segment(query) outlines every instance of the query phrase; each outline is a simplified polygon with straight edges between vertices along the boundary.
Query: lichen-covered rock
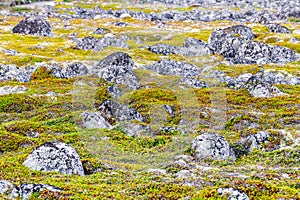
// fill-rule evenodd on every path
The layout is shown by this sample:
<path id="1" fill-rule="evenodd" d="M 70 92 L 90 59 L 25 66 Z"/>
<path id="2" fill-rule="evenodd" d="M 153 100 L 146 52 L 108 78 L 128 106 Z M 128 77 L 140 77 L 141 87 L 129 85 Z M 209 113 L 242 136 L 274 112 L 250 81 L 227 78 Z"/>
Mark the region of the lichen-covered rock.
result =
<path id="1" fill-rule="evenodd" d="M 192 149 L 194 149 L 194 155 L 196 159 L 200 160 L 204 159 L 221 160 L 226 160 L 228 159 L 235 160 L 235 155 L 229 144 L 226 139 L 222 136 L 218 134 L 214 133 L 204 133 L 195 138 L 192 142 Z"/>
<path id="2" fill-rule="evenodd" d="M 11 193 L 15 187 L 13 184 L 5 180 L 0 180 L 0 194 L 7 195 L 11 194 Z"/>
<path id="3" fill-rule="evenodd" d="M 17 93 L 23 93 L 27 90 L 29 90 L 24 86 L 3 86 L 5 87 L 0 87 L 0 96 L 3 95 L 5 95 Z"/>
<path id="4" fill-rule="evenodd" d="M 237 189 L 233 188 L 219 188 L 218 190 L 218 194 L 221 196 L 225 195 L 226 196 L 228 200 L 249 200 L 249 197 L 243 192 Z"/>
<path id="5" fill-rule="evenodd" d="M 15 33 L 19 33 L 29 35 L 34 35 L 51 37 L 52 36 L 52 32 L 51 27 L 48 21 L 45 20 L 45 18 L 39 15 L 30 15 L 23 20 L 17 25 L 13 28 L 12 32 Z"/>
<path id="6" fill-rule="evenodd" d="M 158 44 L 150 46 L 148 48 L 149 51 L 154 53 L 157 54 L 167 55 L 174 54 L 180 54 L 181 52 L 181 51 L 180 47 L 170 45 L 166 44 Z"/>
<path id="7" fill-rule="evenodd" d="M 84 175 L 84 172 L 80 158 L 76 151 L 71 147 L 65 143 L 57 142 L 48 142 L 34 149 L 26 159 L 23 164 L 32 170 L 45 171 L 49 171 L 60 172 L 64 174 L 71 174 Z"/>
<path id="8" fill-rule="evenodd" d="M 290 34 L 291 32 L 288 28 L 279 24 L 273 23 L 269 23 L 271 24 L 266 24 L 266 25 L 268 28 L 270 32 L 279 33 L 281 33 Z"/>
<path id="9" fill-rule="evenodd" d="M 83 114 L 82 112 L 80 116 L 84 119 L 82 119 L 82 126 L 89 129 L 98 128 L 103 128 L 110 129 L 111 127 L 111 125 L 101 116 L 99 112 L 84 112 Z"/>
<path id="10" fill-rule="evenodd" d="M 268 84 L 256 84 L 258 85 L 250 86 L 249 85 L 248 90 L 253 97 L 263 97 L 267 98 L 279 96 L 286 95 L 285 93 L 284 93 L 276 87 L 272 85 Z"/>
<path id="11" fill-rule="evenodd" d="M 144 69 L 149 70 L 155 71 L 157 73 L 163 75 L 174 75 L 187 77 L 198 76 L 200 75 L 200 68 L 194 65 L 190 64 L 186 62 L 177 61 L 171 60 L 161 60 L 151 65 L 145 66 Z"/>
<path id="12" fill-rule="evenodd" d="M 253 32 L 252 29 L 246 26 L 242 25 L 234 25 L 236 26 L 233 26 L 223 29 L 225 32 L 231 33 L 230 34 L 244 39 L 250 40 L 253 40 L 254 38 L 255 37 Z"/>
<path id="13" fill-rule="evenodd" d="M 122 105 L 116 102 L 109 100 L 105 100 L 99 107 L 99 111 L 103 117 L 109 121 L 112 119 L 112 118 L 117 120 L 118 121 L 129 121 L 131 120 L 144 121 L 144 119 L 142 115 L 139 112 L 132 108 L 127 107 L 129 106 Z"/>
<path id="14" fill-rule="evenodd" d="M 19 186 L 14 188 L 12 192 L 13 195 L 14 193 L 14 196 L 18 195 L 21 199 L 25 200 L 30 199 L 31 195 L 34 193 L 40 193 L 47 189 L 48 192 L 57 193 L 58 193 L 62 191 L 60 188 L 50 185 L 42 184 L 23 184 Z"/>
<path id="15" fill-rule="evenodd" d="M 128 48 L 128 46 L 126 42 L 123 38 L 118 38 L 112 34 L 106 34 L 103 38 L 99 39 L 91 36 L 88 36 L 82 39 L 76 40 L 74 41 L 79 49 L 85 50 L 89 50 L 100 51 L 106 48 L 106 47 L 113 46 L 121 48 Z"/>
<path id="16" fill-rule="evenodd" d="M 73 63 L 66 68 L 63 76 L 66 78 L 70 78 L 79 76 L 83 76 L 88 74 L 88 70 L 86 66 L 79 62 L 75 62 L 77 63 Z"/>
<path id="17" fill-rule="evenodd" d="M 187 86 L 185 85 L 195 88 L 206 88 L 209 86 L 203 81 L 199 81 L 201 80 L 194 79 L 190 77 L 182 77 L 184 78 L 180 79 L 180 85 Z"/>
<path id="18" fill-rule="evenodd" d="M 116 84 L 123 84 L 127 85 L 130 89 L 138 89 L 139 87 L 138 79 L 133 70 L 135 66 L 134 62 L 128 54 L 121 52 L 117 52 L 108 56 L 95 65 L 93 69 L 93 73 L 98 75 L 100 77 L 107 81 L 112 82 Z"/>
<path id="19" fill-rule="evenodd" d="M 249 148 L 249 151 L 251 151 L 256 148 L 259 149 L 261 149 L 261 145 L 265 142 L 268 141 L 269 137 L 270 137 L 270 133 L 266 131 L 261 131 L 253 135 L 248 136 L 246 140 L 249 142 L 251 142 L 251 144 Z"/>
<path id="20" fill-rule="evenodd" d="M 239 37 L 227 31 L 228 27 L 227 29 L 219 30 L 214 31 L 210 36 L 208 42 L 211 49 L 216 53 L 220 54 L 226 59 L 234 63 L 239 64 L 251 64 L 282 63 L 290 62 L 296 60 L 296 53 L 290 49 L 285 47 L 273 46 L 250 40 Z"/>

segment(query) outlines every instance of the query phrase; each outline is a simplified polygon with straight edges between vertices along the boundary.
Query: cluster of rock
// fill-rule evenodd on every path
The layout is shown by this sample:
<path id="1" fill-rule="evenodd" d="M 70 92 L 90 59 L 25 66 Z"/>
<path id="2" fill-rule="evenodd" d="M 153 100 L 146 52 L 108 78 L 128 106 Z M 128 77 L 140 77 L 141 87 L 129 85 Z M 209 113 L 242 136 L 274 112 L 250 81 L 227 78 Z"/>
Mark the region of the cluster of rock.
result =
<path id="1" fill-rule="evenodd" d="M 290 62 L 296 60 L 296 53 L 288 48 L 285 47 L 273 46 L 258 42 L 253 41 L 254 35 L 250 28 L 242 25 L 238 25 L 224 29 L 216 30 L 210 35 L 208 43 L 210 48 L 216 53 L 220 54 L 226 59 L 234 63 L 245 64 L 251 64 L 282 63 Z"/>
<path id="2" fill-rule="evenodd" d="M 94 9 L 84 9 L 79 7 L 68 9 L 75 14 L 61 13 L 57 13 L 53 12 L 49 13 L 51 16 L 65 19 L 78 18 L 88 19 L 101 18 L 118 18 L 122 19 L 126 17 L 130 17 L 143 20 L 156 21 L 161 21 L 165 22 L 174 20 L 181 21 L 189 20 L 198 21 L 206 21 L 226 20 L 244 22 L 252 22 L 269 23 L 278 20 L 286 20 L 289 18 L 299 18 L 300 14 L 298 9 L 296 8 L 300 6 L 298 1 L 286 1 L 285 3 L 281 2 L 259 1 L 254 2 L 250 1 L 216 1 L 218 2 L 210 1 L 182 1 L 162 0 L 161 3 L 169 4 L 173 4 L 173 3 L 186 6 L 196 4 L 206 9 L 194 9 L 190 11 L 185 11 L 183 12 L 171 10 L 164 11 L 160 13 L 153 13 L 137 12 L 125 9 L 119 10 L 105 10 L 96 6 Z M 240 7 L 239 11 L 224 9 L 223 6 Z M 254 9 L 261 6 L 262 10 Z"/>
<path id="3" fill-rule="evenodd" d="M 255 97 L 272 97 L 284 95 L 285 94 L 273 85 L 275 84 L 296 85 L 300 85 L 300 78 L 289 74 L 278 72 L 277 73 L 269 71 L 265 71 L 262 69 L 261 71 L 254 75 L 250 73 L 242 74 L 235 78 L 236 77 L 230 77 L 228 76 L 221 78 L 221 82 L 225 82 L 229 88 L 239 89 L 244 88 L 248 89 L 251 95 Z"/>
<path id="4" fill-rule="evenodd" d="M 54 186 L 43 184 L 23 184 L 19 186 L 16 186 L 11 183 L 8 181 L 4 180 L 0 180 L 0 194 L 5 195 L 11 199 L 15 199 L 19 197 L 20 198 L 24 200 L 30 199 L 31 195 L 34 193 L 40 193 L 46 190 L 47 191 L 53 193 L 57 193 L 59 194 L 62 190 L 59 188 Z"/>
<path id="5" fill-rule="evenodd" d="M 154 53 L 159 54 L 165 55 L 176 54 L 187 56 L 200 56 L 205 55 L 213 53 L 212 52 L 207 43 L 201 40 L 200 40 L 193 38 L 186 38 L 182 47 L 174 46 L 166 44 L 161 44 L 153 45 L 148 47 L 148 50 Z"/>
<path id="6" fill-rule="evenodd" d="M 85 50 L 89 50 L 100 51 L 104 49 L 109 46 L 113 46 L 121 48 L 128 48 L 128 46 L 125 39 L 123 38 L 118 38 L 112 34 L 108 33 L 109 34 L 104 35 L 104 37 L 100 39 L 90 36 L 88 36 L 82 39 L 77 39 L 74 41 L 79 49 Z"/>

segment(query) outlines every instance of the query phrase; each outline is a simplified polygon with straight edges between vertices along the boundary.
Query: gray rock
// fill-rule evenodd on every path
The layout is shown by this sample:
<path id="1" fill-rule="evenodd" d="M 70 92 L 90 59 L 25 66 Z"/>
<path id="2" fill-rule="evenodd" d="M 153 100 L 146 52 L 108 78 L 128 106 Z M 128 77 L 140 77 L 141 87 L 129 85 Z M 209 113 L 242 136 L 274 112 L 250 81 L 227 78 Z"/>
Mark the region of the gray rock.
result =
<path id="1" fill-rule="evenodd" d="M 194 149 L 195 150 L 194 155 L 196 159 L 200 160 L 204 159 L 221 160 L 226 160 L 228 159 L 235 160 L 235 155 L 229 144 L 226 139 L 222 136 L 218 134 L 214 133 L 205 133 L 201 135 L 200 135 L 193 140 L 192 143 L 192 149 Z"/>
<path id="2" fill-rule="evenodd" d="M 99 34 L 103 35 L 109 33 L 110 32 L 109 29 L 103 28 L 97 28 L 94 32 L 94 34 Z"/>
<path id="3" fill-rule="evenodd" d="M 117 84 L 124 84 L 128 86 L 129 88 L 134 90 L 139 88 L 139 86 L 138 79 L 132 69 L 136 66 L 135 65 L 131 58 L 128 54 L 121 52 L 117 52 L 108 56 L 95 65 L 93 69 L 93 73 L 96 74 L 101 77 L 105 80 Z"/>
<path id="4" fill-rule="evenodd" d="M 60 172 L 64 174 L 71 174 L 84 175 L 84 172 L 80 158 L 76 151 L 71 147 L 65 143 L 57 142 L 48 142 L 34 149 L 26 159 L 23 164 L 32 170 L 45 171 L 49 171 Z"/>
<path id="5" fill-rule="evenodd" d="M 296 53 L 293 51 L 285 47 L 273 46 L 250 40 L 246 40 L 242 38 L 236 36 L 230 32 L 226 31 L 229 28 L 222 30 L 217 30 L 212 33 L 209 38 L 209 45 L 212 50 L 216 53 L 221 54 L 225 59 L 237 64 L 251 64 L 282 63 L 290 62 L 296 60 Z"/>
<path id="6" fill-rule="evenodd" d="M 266 24 L 266 25 L 268 28 L 270 32 L 279 33 L 281 33 L 290 34 L 291 32 L 288 28 L 279 24 L 273 23 L 271 24 Z"/>
<path id="7" fill-rule="evenodd" d="M 3 86 L 5 87 L 0 87 L 0 96 L 3 95 L 5 95 L 17 93 L 23 93 L 28 90 L 25 86 Z"/>
<path id="8" fill-rule="evenodd" d="M 284 93 L 276 87 L 269 84 L 256 84 L 258 85 L 250 86 L 249 85 L 248 90 L 253 97 L 269 98 L 273 97 L 287 95 Z"/>
<path id="9" fill-rule="evenodd" d="M 144 66 L 144 69 L 149 70 L 155 71 L 157 73 L 163 75 L 174 75 L 188 77 L 199 76 L 200 74 L 200 68 L 194 65 L 184 62 L 177 61 L 171 60 L 161 60 L 149 66 Z"/>
<path id="10" fill-rule="evenodd" d="M 231 188 L 219 188 L 218 190 L 218 194 L 221 196 L 225 195 L 226 196 L 228 200 L 249 200 L 249 197 L 243 192 L 237 189 Z"/>
<path id="11" fill-rule="evenodd" d="M 34 35 L 51 37 L 52 36 L 52 32 L 51 27 L 48 21 L 45 20 L 44 17 L 43 17 L 39 15 L 30 15 L 23 20 L 17 25 L 13 28 L 12 32 L 15 33 L 19 33 L 29 35 Z"/>
<path id="12" fill-rule="evenodd" d="M 191 171 L 187 170 L 182 170 L 178 172 L 175 174 L 175 177 L 182 179 L 185 179 L 195 176 Z"/>
<path id="13" fill-rule="evenodd" d="M 23 184 L 13 189 L 12 194 L 17 195 L 23 200 L 31 199 L 30 198 L 33 193 L 39 193 L 45 190 L 50 191 L 48 192 L 58 193 L 62 191 L 60 188 L 51 185 L 41 184 Z"/>
<path id="14" fill-rule="evenodd" d="M 207 43 L 201 40 L 200 40 L 193 38 L 186 38 L 184 41 L 184 42 L 183 46 L 179 47 L 180 46 L 174 46 L 166 44 L 161 44 L 153 45 L 148 47 L 148 50 L 154 53 L 159 54 L 165 55 L 176 54 L 187 56 L 200 56 L 210 54 L 212 54 L 212 52 Z"/>
<path id="15" fill-rule="evenodd" d="M 93 36 L 88 36 L 82 39 L 74 41 L 79 49 L 85 50 L 89 50 L 100 51 L 106 48 L 106 47 L 113 46 L 121 48 L 128 48 L 128 46 L 126 42 L 123 38 L 118 38 L 112 34 L 107 34 L 102 38 L 100 39 L 92 37 Z"/>
<path id="16" fill-rule="evenodd" d="M 110 129 L 111 127 L 111 125 L 101 116 L 99 112 L 84 112 L 83 114 L 82 112 L 80 116 L 84 119 L 82 119 L 82 126 L 89 129 L 100 128 L 100 129 L 103 128 Z"/>
<path id="17" fill-rule="evenodd" d="M 256 148 L 259 149 L 261 149 L 261 145 L 265 142 L 268 141 L 269 137 L 270 137 L 270 133 L 266 131 L 261 131 L 253 135 L 248 136 L 246 139 L 248 142 L 251 142 L 251 146 L 249 147 L 249 151 L 251 151 Z"/>
<path id="18" fill-rule="evenodd" d="M 255 39 L 253 38 L 255 37 L 253 32 L 252 29 L 246 26 L 242 25 L 236 25 L 234 26 L 233 26 L 223 29 L 225 32 L 232 34 L 230 35 L 236 35 L 241 38 L 244 39 L 251 40 Z"/>
<path id="19" fill-rule="evenodd" d="M 127 107 L 129 106 L 122 105 L 116 102 L 110 100 L 106 100 L 100 105 L 99 110 L 99 111 L 103 117 L 109 121 L 113 118 L 117 120 L 118 121 L 129 121 L 131 120 L 144 121 L 144 119 L 142 115 L 139 112 L 132 108 Z"/>
<path id="20" fill-rule="evenodd" d="M 0 194 L 7 195 L 11 194 L 11 193 L 15 187 L 13 184 L 5 180 L 0 180 Z"/>
<path id="21" fill-rule="evenodd" d="M 75 62 L 77 63 L 73 63 L 66 68 L 63 74 L 63 77 L 66 78 L 70 78 L 79 76 L 83 76 L 88 74 L 88 70 L 86 66 L 79 62 Z"/>
<path id="22" fill-rule="evenodd" d="M 185 86 L 187 85 L 188 86 L 195 88 L 206 88 L 209 86 L 203 81 L 202 81 L 189 77 L 182 77 L 184 78 L 180 79 L 180 83 L 178 84 Z"/>

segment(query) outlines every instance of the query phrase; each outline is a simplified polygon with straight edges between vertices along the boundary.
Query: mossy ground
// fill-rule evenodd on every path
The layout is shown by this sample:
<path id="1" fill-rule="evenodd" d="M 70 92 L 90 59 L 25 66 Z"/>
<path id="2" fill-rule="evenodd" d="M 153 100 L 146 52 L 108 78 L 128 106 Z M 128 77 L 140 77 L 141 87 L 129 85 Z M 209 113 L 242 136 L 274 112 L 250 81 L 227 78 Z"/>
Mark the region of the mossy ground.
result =
<path id="1" fill-rule="evenodd" d="M 77 115 L 86 105 L 74 101 L 71 92 L 74 88 L 75 79 L 59 79 L 50 77 L 48 72 L 41 70 L 35 74 L 33 80 L 27 83 L 21 83 L 13 81 L 1 82 L 0 86 L 11 85 L 23 85 L 29 89 L 24 93 L 0 96 L 0 179 L 5 179 L 17 185 L 24 183 L 41 183 L 54 185 L 63 188 L 64 199 L 177 199 L 188 197 L 195 199 L 226 199 L 217 195 L 218 187 L 232 187 L 242 190 L 252 199 L 298 199 L 300 195 L 299 166 L 300 161 L 299 146 L 271 151 L 277 146 L 292 145 L 300 136 L 299 128 L 300 112 L 300 86 L 275 85 L 289 95 L 267 99 L 263 98 L 253 98 L 247 90 L 233 90 L 217 84 L 210 78 L 202 79 L 210 84 L 210 88 L 181 90 L 173 85 L 179 80 L 177 76 L 163 76 L 140 69 L 134 69 L 142 86 L 149 86 L 136 91 L 126 93 L 120 100 L 141 112 L 146 118 L 145 124 L 150 123 L 151 109 L 167 104 L 175 107 L 175 117 L 167 116 L 163 121 L 164 125 L 178 126 L 184 109 L 204 109 L 208 116 L 199 114 L 200 122 L 194 133 L 186 134 L 174 133 L 151 136 L 128 137 L 120 127 L 112 130 L 82 129 L 77 126 Z M 23 67 L 38 62 L 67 62 L 99 60 L 116 51 L 123 51 L 129 54 L 138 66 L 154 62 L 164 58 L 185 61 L 198 65 L 201 69 L 218 69 L 231 76 L 237 76 L 244 73 L 256 73 L 260 68 L 256 65 L 225 65 L 218 56 L 186 57 L 178 55 L 161 56 L 149 52 L 145 46 L 162 43 L 181 46 L 187 36 L 207 41 L 210 34 L 216 27 L 224 27 L 237 24 L 229 21 L 203 22 L 173 22 L 167 23 L 166 30 L 157 29 L 155 23 L 130 18 L 122 20 L 130 25 L 124 28 L 112 26 L 110 22 L 123 21 L 118 19 L 99 19 L 93 20 L 73 19 L 68 22 L 70 28 L 65 28 L 62 19 L 49 18 L 53 31 L 53 38 L 13 34 L 9 31 L 22 19 L 17 17 L 9 17 L 0 22 L 0 49 L 15 49 L 19 54 L 12 56 L 0 51 L 0 56 L 3 64 L 13 64 Z M 181 169 L 172 169 L 168 175 L 155 175 L 146 171 L 150 168 L 166 168 L 172 162 L 175 155 L 191 153 L 189 142 L 199 134 L 206 131 L 215 131 L 221 133 L 234 146 L 241 137 L 256 133 L 261 130 L 270 130 L 273 139 L 265 147 L 264 151 L 256 150 L 250 153 L 240 155 L 235 162 L 208 162 L 212 170 L 194 170 L 197 177 L 187 180 L 177 179 L 172 175 Z M 61 141 L 69 144 L 77 150 L 83 162 L 87 175 L 83 177 L 32 171 L 22 165 L 28 154 L 36 147 L 48 141 Z M 129 49 L 107 48 L 100 52 L 78 50 L 69 36 L 75 34 L 79 37 L 90 36 L 97 27 L 108 28 L 115 36 L 125 35 L 129 37 Z M 299 43 L 291 43 L 289 37 L 299 38 L 298 34 L 286 35 L 269 33 L 264 26 L 254 24 L 253 29 L 258 41 L 290 47 L 299 53 Z M 287 72 L 299 76 L 299 61 L 282 65 L 263 65 L 264 69 Z M 221 130 L 211 126 L 212 109 L 219 109 L 225 107 L 225 128 Z M 102 83 L 93 97 L 98 105 L 104 100 L 110 98 L 105 89 L 110 84 Z M 156 12 L 169 8 L 129 5 L 125 4 L 127 8 L 135 11 Z M 104 9 L 123 9 L 124 3 L 104 4 L 98 3 Z M 62 2 L 55 7 L 64 12 L 73 5 Z M 259 124 L 256 128 L 250 129 L 242 125 L 248 121 Z M 76 6 L 94 8 L 96 4 L 83 4 L 75 1 Z M 184 106 L 180 99 L 192 95 L 191 101 L 184 101 Z M 293 29 L 300 29 L 296 22 L 291 22 Z M 38 199 L 47 194 L 34 195 L 32 199 Z M 47 92 L 56 92 L 55 96 L 47 96 Z M 178 149 L 178 140 L 185 141 Z M 192 186 L 187 182 L 198 183 Z M 100 171 L 91 175 L 94 170 Z M 183 8 L 187 9 L 202 9 L 200 8 Z M 288 138 L 283 134 L 288 134 Z"/>

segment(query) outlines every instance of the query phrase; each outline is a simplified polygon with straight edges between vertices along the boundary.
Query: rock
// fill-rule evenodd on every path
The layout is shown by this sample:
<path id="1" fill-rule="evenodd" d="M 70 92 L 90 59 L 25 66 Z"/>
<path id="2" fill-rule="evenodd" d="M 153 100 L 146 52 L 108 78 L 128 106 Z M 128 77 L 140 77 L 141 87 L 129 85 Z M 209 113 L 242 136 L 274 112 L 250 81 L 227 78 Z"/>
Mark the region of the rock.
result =
<path id="1" fill-rule="evenodd" d="M 13 184 L 5 180 L 0 180 L 0 194 L 4 195 L 8 195 L 11 194 L 11 193 L 15 187 Z"/>
<path id="2" fill-rule="evenodd" d="M 1 51 L 8 55 L 13 56 L 17 55 L 18 53 L 19 55 L 19 52 L 15 50 L 11 49 L 5 49 Z"/>
<path id="3" fill-rule="evenodd" d="M 288 28 L 279 24 L 273 23 L 269 24 L 266 24 L 266 25 L 268 28 L 270 32 L 279 33 L 281 33 L 290 34 L 291 32 Z"/>
<path id="4" fill-rule="evenodd" d="M 148 173 L 160 175 L 166 175 L 167 173 L 165 169 L 148 169 Z"/>
<path id="5" fill-rule="evenodd" d="M 109 29 L 103 28 L 98 28 L 92 33 L 96 34 L 100 34 L 103 35 L 108 33 L 111 31 Z"/>
<path id="6" fill-rule="evenodd" d="M 54 186 L 43 184 L 23 184 L 15 188 L 14 189 L 12 192 L 14 194 L 18 194 L 18 196 L 24 200 L 30 199 L 31 195 L 34 193 L 40 193 L 47 189 L 48 192 L 57 193 L 58 193 L 62 191 L 60 188 Z"/>
<path id="7" fill-rule="evenodd" d="M 230 32 L 226 31 L 231 27 L 221 30 L 217 30 L 212 33 L 209 38 L 209 45 L 212 50 L 216 53 L 221 54 L 225 59 L 237 64 L 251 64 L 282 63 L 290 62 L 296 60 L 296 53 L 293 51 L 285 47 L 273 46 L 250 40 L 237 37 Z"/>
<path id="8" fill-rule="evenodd" d="M 188 77 L 199 76 L 200 74 L 200 68 L 194 65 L 184 62 L 177 61 L 171 60 L 161 60 L 149 66 L 145 66 L 144 69 L 149 70 L 155 71 L 157 73 L 163 75 L 174 75 Z"/>
<path id="9" fill-rule="evenodd" d="M 101 116 L 99 112 L 84 112 L 83 114 L 82 112 L 80 116 L 83 118 L 82 122 L 82 126 L 85 128 L 91 129 L 98 128 L 103 128 L 110 129 L 111 127 L 111 125 Z"/>
<path id="10" fill-rule="evenodd" d="M 262 144 L 267 141 L 268 141 L 269 137 L 270 137 L 270 133 L 266 131 L 261 131 L 253 135 L 248 136 L 246 139 L 248 142 L 251 142 L 251 146 L 249 147 L 249 151 L 251 151 L 256 148 L 259 149 L 261 149 L 261 144 Z"/>
<path id="11" fill-rule="evenodd" d="M 96 74 L 101 77 L 105 80 L 117 84 L 124 84 L 128 86 L 129 88 L 134 90 L 139 88 L 139 86 L 138 79 L 132 69 L 136 66 L 135 65 L 131 58 L 128 54 L 121 52 L 117 52 L 108 56 L 95 65 L 93 69 L 95 74 Z"/>
<path id="12" fill-rule="evenodd" d="M 52 36 L 52 32 L 51 27 L 48 21 L 45 20 L 44 17 L 43 17 L 39 15 L 30 15 L 23 20 L 17 25 L 13 28 L 12 32 L 15 33 L 19 33 L 27 35 L 34 35 L 51 37 Z"/>
<path id="13" fill-rule="evenodd" d="M 181 179 L 185 179 L 195 176 L 195 175 L 188 170 L 182 170 L 178 172 L 174 175 L 174 176 Z"/>
<path id="14" fill-rule="evenodd" d="M 112 118 L 122 122 L 123 121 L 127 121 L 136 120 L 141 122 L 145 120 L 144 119 L 142 115 L 139 112 L 132 108 L 127 107 L 129 106 L 122 105 L 116 102 L 109 100 L 105 100 L 99 107 L 99 111 L 104 118 L 109 121 L 111 121 Z"/>
<path id="15" fill-rule="evenodd" d="M 253 40 L 254 38 L 255 37 L 253 32 L 252 29 L 246 26 L 242 25 L 234 25 L 236 26 L 232 26 L 224 29 L 222 29 L 226 32 L 237 37 L 248 40 Z"/>
<path id="16" fill-rule="evenodd" d="M 17 93 L 23 93 L 28 90 L 25 86 L 3 86 L 5 87 L 0 87 L 0 96 L 3 95 L 5 95 Z"/>
<path id="17" fill-rule="evenodd" d="M 124 27 L 128 26 L 128 24 L 124 22 L 118 22 L 114 23 L 115 26 L 120 27 Z"/>
<path id="18" fill-rule="evenodd" d="M 49 171 L 60 172 L 64 174 L 69 174 L 84 175 L 84 172 L 80 158 L 76 151 L 71 147 L 65 143 L 57 142 L 48 142 L 34 149 L 23 163 L 23 164 L 32 170 L 45 171 Z"/>
<path id="19" fill-rule="evenodd" d="M 195 88 L 208 88 L 208 85 L 203 81 L 202 81 L 188 77 L 182 77 L 184 78 L 180 79 L 180 83 L 178 84 L 185 86 L 187 85 L 188 86 Z"/>
<path id="20" fill-rule="evenodd" d="M 19 82 L 26 82 L 30 81 L 31 75 L 36 69 L 38 67 L 33 66 L 29 66 L 24 68 L 22 67 L 17 67 L 14 65 L 1 65 L 0 63 L 0 81 L 15 80 Z"/>
<path id="21" fill-rule="evenodd" d="M 249 197 L 243 192 L 237 189 L 231 188 L 219 188 L 218 190 L 218 194 L 221 196 L 225 195 L 226 196 L 228 200 L 249 200 Z"/>
<path id="22" fill-rule="evenodd" d="M 148 47 L 148 50 L 154 53 L 159 54 L 165 55 L 176 54 L 187 56 L 200 56 L 204 55 L 211 54 L 213 53 L 209 47 L 207 43 L 201 40 L 196 39 L 192 38 L 186 38 L 182 47 L 174 46 L 166 44 L 161 44 L 153 45 Z"/>
<path id="23" fill-rule="evenodd" d="M 102 38 L 100 39 L 92 37 L 93 36 L 88 36 L 82 39 L 74 41 L 79 49 L 86 50 L 100 51 L 104 49 L 109 46 L 113 46 L 121 48 L 128 48 L 128 46 L 126 42 L 123 38 L 118 38 L 112 34 L 107 34 Z"/>
<path id="24" fill-rule="evenodd" d="M 63 74 L 63 77 L 66 78 L 70 78 L 79 76 L 83 76 L 88 74 L 88 70 L 86 66 L 79 62 L 75 62 L 77 63 L 73 63 L 66 68 Z"/>
<path id="25" fill-rule="evenodd" d="M 148 47 L 148 49 L 149 51 L 154 53 L 157 54 L 167 55 L 174 54 L 180 54 L 181 52 L 181 48 L 179 47 L 166 44 L 156 44 L 158 45 L 153 45 Z"/>
<path id="26" fill-rule="evenodd" d="M 118 128 L 122 130 L 127 135 L 131 137 L 140 136 L 148 133 L 149 132 L 148 127 L 140 124 L 128 121 L 124 122 L 126 123 L 118 123 L 116 127 L 115 125 L 115 128 Z"/>
<path id="27" fill-rule="evenodd" d="M 259 84 L 252 86 L 248 87 L 248 90 L 253 97 L 268 98 L 273 97 L 287 95 L 281 91 L 276 87 L 269 84 Z"/>
<path id="28" fill-rule="evenodd" d="M 183 48 L 182 46 L 180 55 L 191 56 L 197 56 L 208 55 L 213 53 L 211 49 L 210 49 L 208 44 L 205 42 L 204 41 L 193 38 L 186 38 L 184 41 Z"/>
<path id="29" fill-rule="evenodd" d="M 195 138 L 192 142 L 192 147 L 195 151 L 194 155 L 196 159 L 200 160 L 204 159 L 221 160 L 226 160 L 228 159 L 235 160 L 235 156 L 234 153 L 226 139 L 222 136 L 218 134 L 214 133 L 204 133 Z"/>

